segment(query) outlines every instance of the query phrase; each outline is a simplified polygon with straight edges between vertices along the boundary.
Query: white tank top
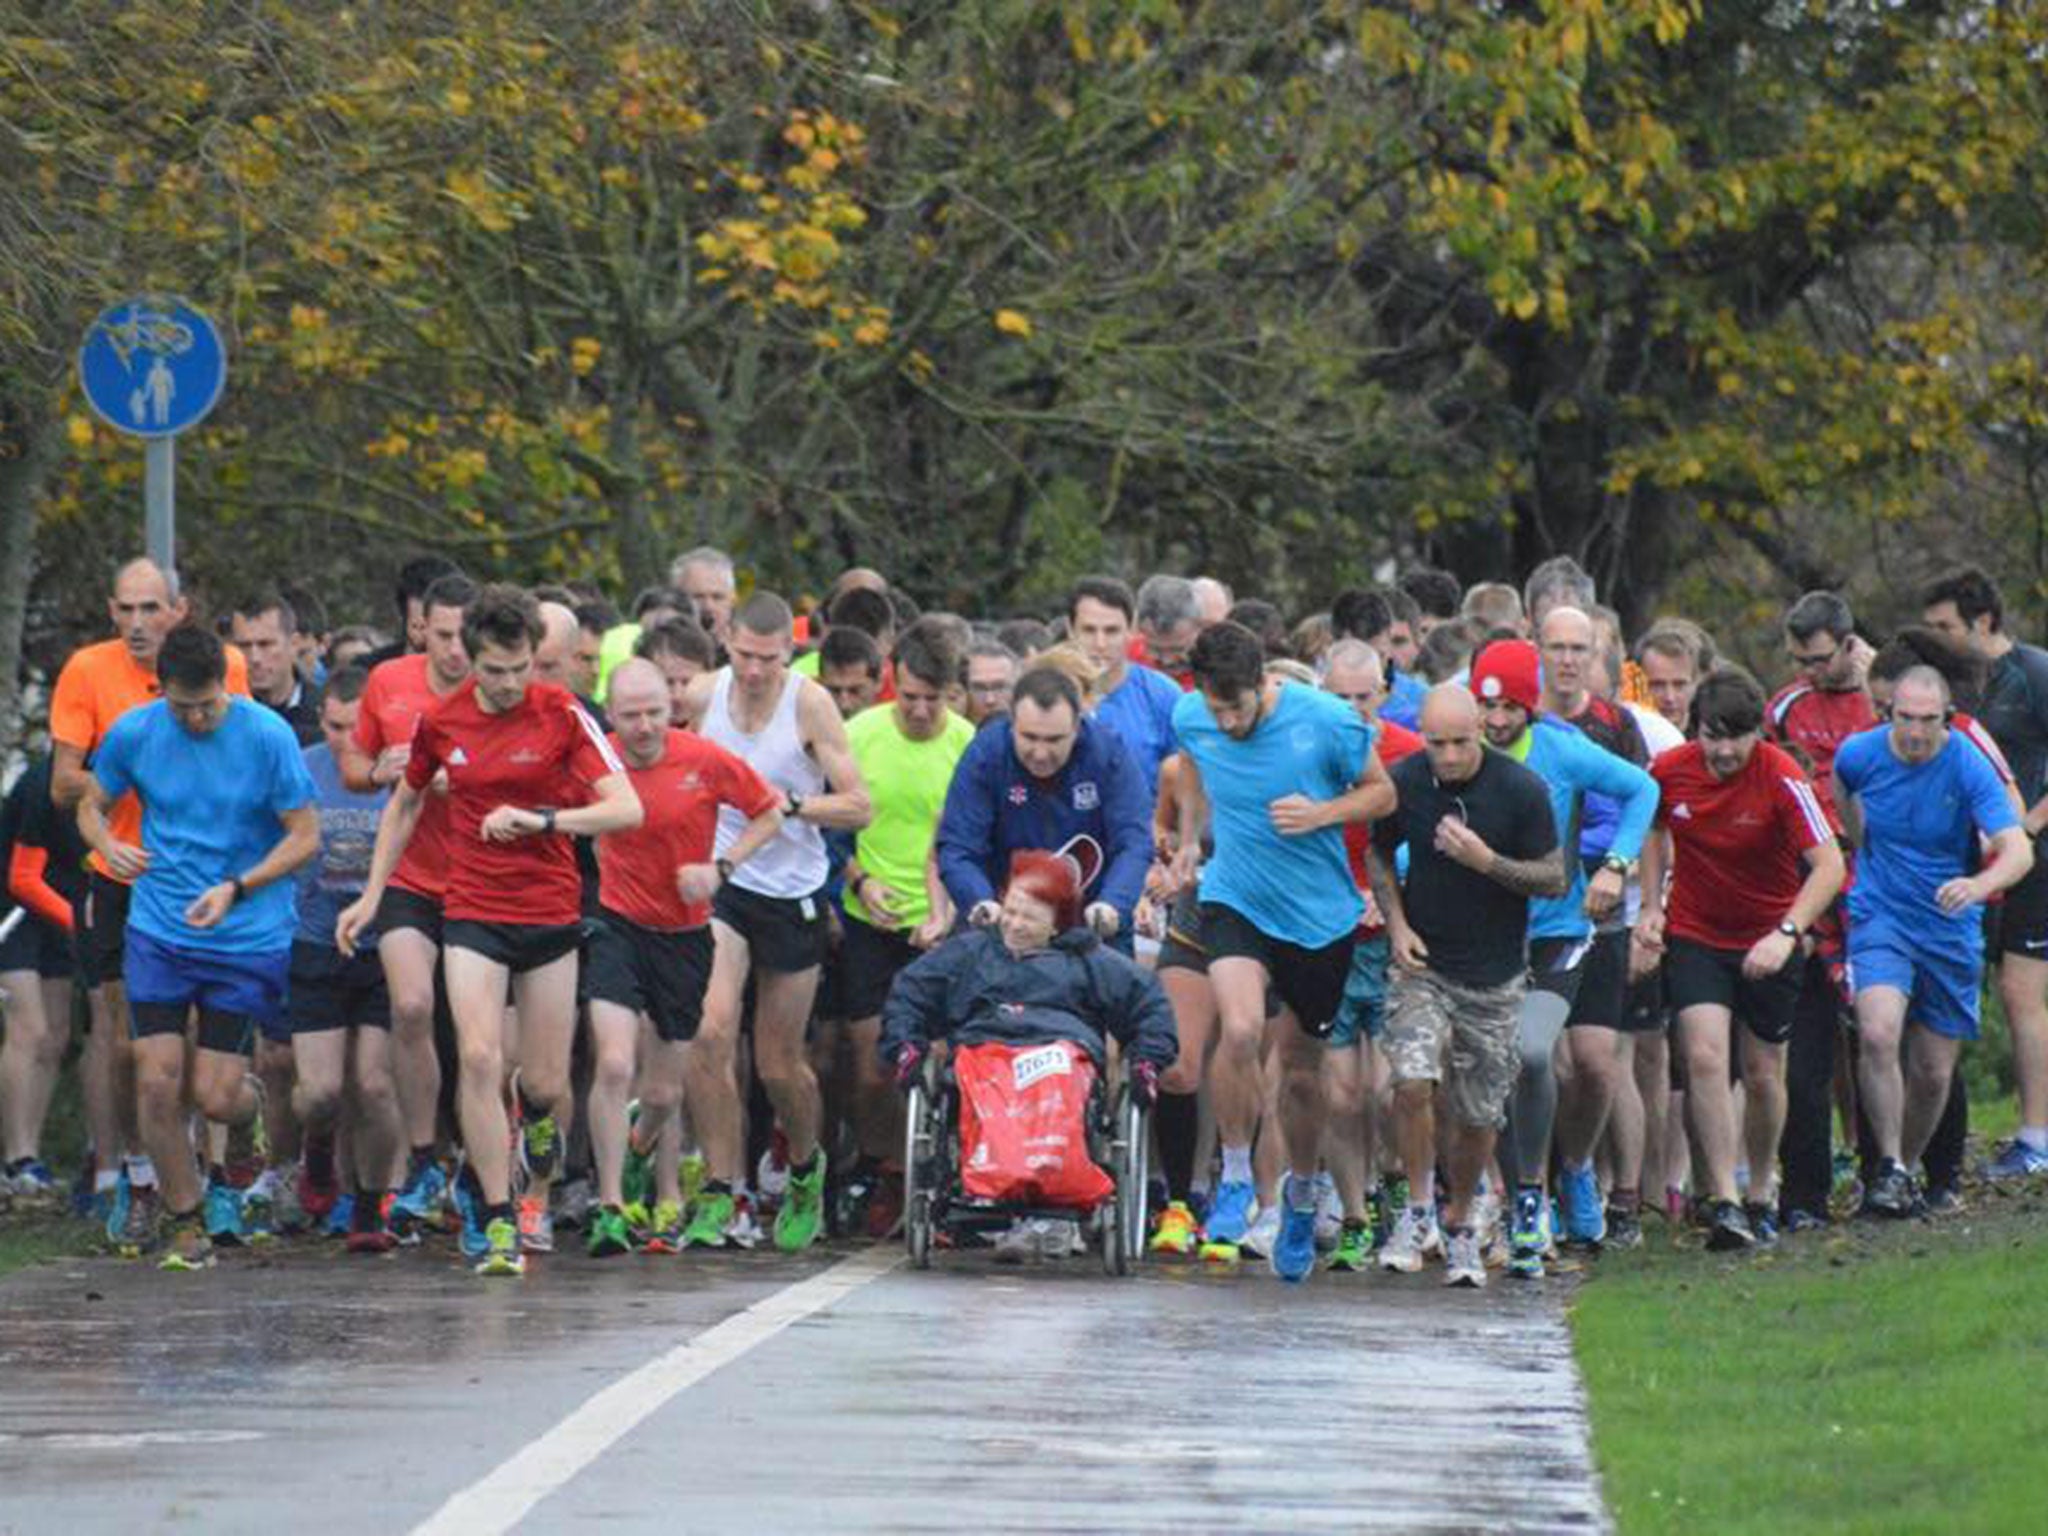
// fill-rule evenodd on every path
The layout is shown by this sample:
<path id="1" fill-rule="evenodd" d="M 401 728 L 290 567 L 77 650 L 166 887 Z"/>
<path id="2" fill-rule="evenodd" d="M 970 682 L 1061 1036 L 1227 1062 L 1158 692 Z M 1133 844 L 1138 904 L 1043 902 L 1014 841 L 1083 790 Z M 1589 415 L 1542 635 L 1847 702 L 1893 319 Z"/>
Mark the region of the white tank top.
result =
<path id="1" fill-rule="evenodd" d="M 803 678 L 791 672 L 767 725 L 753 735 L 740 730 L 729 707 L 733 677 L 729 666 L 717 672 L 711 698 L 697 733 L 742 758 L 774 788 L 806 798 L 827 790 L 824 774 L 804 746 L 797 705 Z M 797 899 L 815 895 L 826 884 L 828 860 L 821 831 L 809 822 L 788 818 L 779 833 L 733 873 L 735 886 L 772 898 Z M 747 824 L 747 818 L 734 808 L 720 807 L 715 853 L 723 857 Z"/>

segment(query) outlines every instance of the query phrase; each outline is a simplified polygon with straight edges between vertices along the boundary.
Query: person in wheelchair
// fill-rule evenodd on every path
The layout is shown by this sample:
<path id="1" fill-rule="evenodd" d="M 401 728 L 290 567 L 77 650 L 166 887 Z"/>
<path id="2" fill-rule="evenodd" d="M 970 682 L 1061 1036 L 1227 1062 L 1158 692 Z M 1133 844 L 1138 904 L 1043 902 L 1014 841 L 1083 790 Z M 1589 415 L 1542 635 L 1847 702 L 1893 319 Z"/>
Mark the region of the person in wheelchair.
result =
<path id="1" fill-rule="evenodd" d="M 933 1044 L 944 1039 L 958 1052 L 979 1044 L 1032 1048 L 1064 1041 L 1076 1046 L 1095 1072 L 1108 1071 L 1110 1038 L 1118 1042 L 1132 1103 L 1147 1110 L 1156 1098 L 1160 1074 L 1177 1056 L 1177 1030 L 1165 994 L 1153 975 L 1105 944 L 1084 924 L 1080 867 L 1073 859 L 1029 849 L 1013 855 L 998 917 L 990 925 L 960 933 L 899 972 L 884 1007 L 880 1054 L 903 1092 L 923 1081 L 923 1064 Z M 1078 1225 L 1071 1221 L 1034 1217 L 998 1240 L 998 1250 L 1064 1255 L 1078 1245 Z"/>

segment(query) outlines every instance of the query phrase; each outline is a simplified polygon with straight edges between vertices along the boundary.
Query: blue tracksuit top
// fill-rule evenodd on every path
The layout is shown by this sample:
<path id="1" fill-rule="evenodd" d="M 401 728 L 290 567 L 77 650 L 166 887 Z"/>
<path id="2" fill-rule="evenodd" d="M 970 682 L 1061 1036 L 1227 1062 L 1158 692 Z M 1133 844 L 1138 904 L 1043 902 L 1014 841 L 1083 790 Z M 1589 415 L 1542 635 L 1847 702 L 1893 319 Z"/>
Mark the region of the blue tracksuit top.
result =
<path id="1" fill-rule="evenodd" d="M 1009 720 L 991 720 L 976 735 L 956 766 L 934 842 L 941 878 L 963 920 L 979 901 L 997 899 L 1014 852 L 1027 849 L 1055 851 L 1078 834 L 1092 835 L 1104 850 L 1104 866 L 1098 883 L 1083 895 L 1085 903 L 1106 902 L 1117 911 L 1127 932 L 1151 859 L 1151 804 L 1139 766 L 1113 732 L 1084 717 L 1072 757 L 1053 780 L 1039 781 L 1018 761 Z"/>
<path id="2" fill-rule="evenodd" d="M 1659 798 L 1657 783 L 1647 772 L 1595 744 L 1575 727 L 1540 715 L 1531 724 L 1527 766 L 1544 780 L 1550 794 L 1554 821 L 1561 835 L 1571 885 L 1564 896 L 1531 900 L 1529 938 L 1581 938 L 1593 929 L 1583 910 L 1586 880 L 1579 854 L 1580 801 L 1588 791 L 1607 796 L 1619 805 L 1619 816 L 1608 851 L 1625 859 L 1636 859 L 1652 824 Z"/>

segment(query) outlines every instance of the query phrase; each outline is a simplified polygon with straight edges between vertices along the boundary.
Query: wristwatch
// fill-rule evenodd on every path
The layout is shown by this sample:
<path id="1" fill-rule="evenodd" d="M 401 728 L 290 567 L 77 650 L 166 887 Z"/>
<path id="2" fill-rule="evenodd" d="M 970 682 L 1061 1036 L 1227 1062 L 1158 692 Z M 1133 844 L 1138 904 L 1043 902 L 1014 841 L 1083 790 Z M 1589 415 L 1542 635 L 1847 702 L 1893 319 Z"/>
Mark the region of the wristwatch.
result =
<path id="1" fill-rule="evenodd" d="M 1780 921 L 1776 926 L 1776 932 L 1796 940 L 1803 936 L 1803 931 L 1788 917 Z"/>
<path id="2" fill-rule="evenodd" d="M 1610 851 L 1601 861 L 1603 869 L 1617 873 L 1626 878 L 1633 876 L 1636 869 L 1635 862 Z"/>
<path id="3" fill-rule="evenodd" d="M 729 858 L 719 857 L 714 860 L 714 866 L 722 883 L 729 882 L 734 869 L 733 861 Z"/>
<path id="4" fill-rule="evenodd" d="M 247 896 L 247 888 L 243 877 L 231 877 L 229 883 L 232 889 L 235 901 L 239 902 Z"/>
<path id="5" fill-rule="evenodd" d="M 544 832 L 551 833 L 556 830 L 556 807 L 542 807 L 539 813 L 542 819 Z"/>
<path id="6" fill-rule="evenodd" d="M 787 792 L 786 797 L 786 804 L 785 815 L 791 819 L 800 818 L 805 797 L 795 792 Z"/>

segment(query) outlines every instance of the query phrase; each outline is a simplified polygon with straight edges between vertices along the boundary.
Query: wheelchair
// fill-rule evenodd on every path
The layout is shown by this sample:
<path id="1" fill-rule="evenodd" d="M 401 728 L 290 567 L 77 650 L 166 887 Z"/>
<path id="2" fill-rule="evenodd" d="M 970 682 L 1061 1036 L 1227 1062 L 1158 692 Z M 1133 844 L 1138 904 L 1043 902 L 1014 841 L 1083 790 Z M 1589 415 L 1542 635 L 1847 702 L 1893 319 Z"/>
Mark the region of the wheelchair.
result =
<path id="1" fill-rule="evenodd" d="M 906 1107 L 904 1235 L 909 1258 L 916 1269 L 928 1268 L 938 1235 L 986 1234 L 1025 1218 L 1079 1219 L 1097 1242 L 1105 1274 L 1127 1276 L 1144 1254 L 1147 1232 L 1150 1111 L 1134 1100 L 1120 1070 L 1114 1085 L 1105 1071 L 1092 1090 L 1086 1117 L 1089 1156 L 1111 1180 L 1114 1187 L 1092 1213 L 1076 1209 L 991 1201 L 965 1195 L 959 1180 L 959 1096 L 950 1064 L 940 1064 L 937 1051 L 927 1057 L 909 1093 Z"/>

